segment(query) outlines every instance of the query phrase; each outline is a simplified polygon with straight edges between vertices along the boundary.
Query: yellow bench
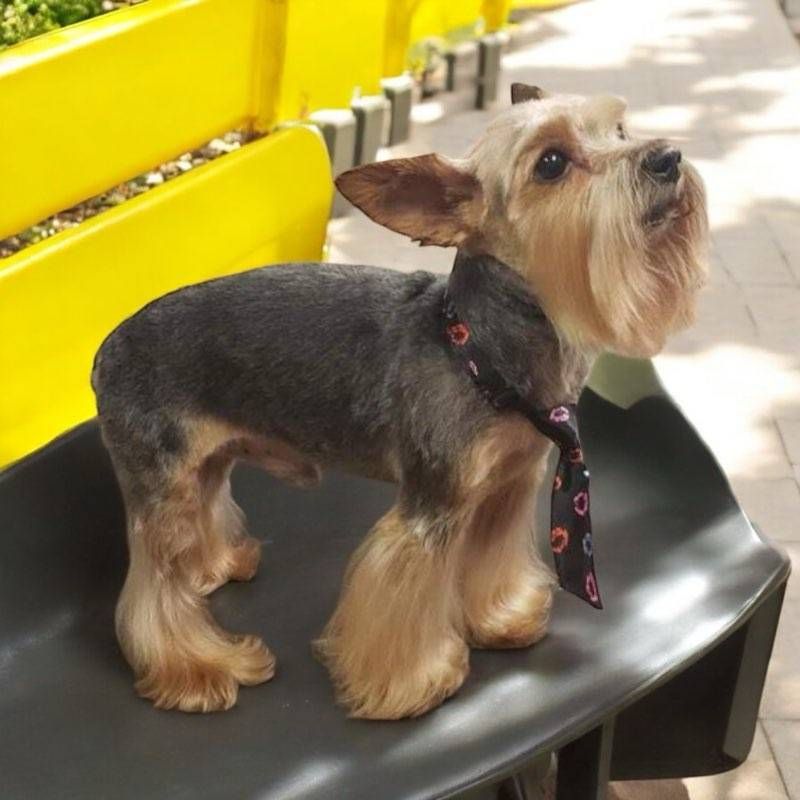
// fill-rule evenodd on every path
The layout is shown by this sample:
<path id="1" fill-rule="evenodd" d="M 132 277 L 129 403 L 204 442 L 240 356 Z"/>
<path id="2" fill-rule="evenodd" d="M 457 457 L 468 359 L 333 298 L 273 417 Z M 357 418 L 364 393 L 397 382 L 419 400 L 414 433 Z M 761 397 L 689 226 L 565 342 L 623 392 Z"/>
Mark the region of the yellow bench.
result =
<path id="1" fill-rule="evenodd" d="M 88 380 L 93 352 L 110 329 L 149 300 L 176 287 L 264 263 L 321 258 L 332 189 L 328 156 L 317 132 L 300 126 L 283 129 L 173 180 L 65 232 L 0 261 L 0 465 L 16 459 L 95 413 Z M 260 0 L 152 0 L 144 4 L 58 31 L 4 51 L 0 58 L 0 236 L 10 235 L 51 214 L 110 187 L 236 126 L 269 129 L 281 115 L 278 88 L 282 67 L 285 4 Z"/>
<path id="2" fill-rule="evenodd" d="M 386 20 L 384 68 L 385 75 L 397 75 L 409 68 L 409 51 L 411 46 L 427 38 L 434 37 L 445 37 L 460 29 L 477 29 L 481 18 L 482 9 L 481 0 L 391 0 Z M 485 0 L 493 4 L 497 0 Z"/>
<path id="3" fill-rule="evenodd" d="M 512 0 L 512 9 L 525 9 L 536 8 L 544 10 L 574 3 L 577 0 Z"/>
<path id="4" fill-rule="evenodd" d="M 381 94 L 381 79 L 384 75 L 385 29 L 390 0 L 335 0 L 287 0 L 281 4 L 285 15 L 285 39 L 278 93 L 277 120 L 305 119 L 311 112 L 328 108 L 349 108 L 354 97 Z"/>
<path id="5" fill-rule="evenodd" d="M 481 16 L 481 0 L 421 0 L 415 11 L 411 26 L 410 33 L 412 44 L 429 37 L 446 37 L 460 34 L 465 35 L 474 34 L 480 24 Z"/>
<path id="6" fill-rule="evenodd" d="M 507 24 L 512 5 L 512 0 L 483 0 L 481 10 L 487 32 L 492 33 L 500 30 Z"/>

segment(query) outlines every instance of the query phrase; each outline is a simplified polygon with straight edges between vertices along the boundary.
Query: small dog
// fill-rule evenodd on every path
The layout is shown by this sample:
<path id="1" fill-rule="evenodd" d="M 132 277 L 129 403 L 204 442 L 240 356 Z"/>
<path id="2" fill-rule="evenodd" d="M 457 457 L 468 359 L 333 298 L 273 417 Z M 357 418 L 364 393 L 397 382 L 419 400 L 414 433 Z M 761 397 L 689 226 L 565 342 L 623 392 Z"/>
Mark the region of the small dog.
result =
<path id="1" fill-rule="evenodd" d="M 240 686 L 270 680 L 276 661 L 260 638 L 227 634 L 213 620 L 204 597 L 230 579 L 249 580 L 259 566 L 260 542 L 245 535 L 243 516 L 230 494 L 232 464 L 244 459 L 299 487 L 316 485 L 325 466 L 397 482 L 398 500 L 366 537 L 349 564 L 340 600 L 315 649 L 331 673 L 339 698 L 353 716 L 386 719 L 420 715 L 455 693 L 467 675 L 469 648 L 527 647 L 545 635 L 553 580 L 533 548 L 529 517 L 550 443 L 522 415 L 487 404 L 449 350 L 440 325 L 447 279 L 422 272 L 406 274 L 369 267 L 304 264 L 258 269 L 179 290 L 148 305 L 113 331 L 97 353 L 92 378 L 104 442 L 110 452 L 126 505 L 130 564 L 115 616 L 118 639 L 136 677 L 136 690 L 158 707 L 207 712 L 232 707 Z M 428 245 L 457 246 L 470 290 L 468 311 L 487 343 L 515 324 L 528 297 L 543 311 L 536 328 L 495 353 L 542 405 L 577 399 L 593 359 L 603 349 L 644 357 L 658 352 L 670 332 L 690 322 L 696 292 L 703 281 L 707 226 L 702 182 L 677 149 L 663 142 L 629 138 L 624 121 L 625 103 L 614 97 L 548 96 L 534 87 L 514 84 L 511 107 L 498 115 L 464 161 L 430 155 L 371 164 L 345 173 L 336 181 L 341 192 L 376 222 Z"/>

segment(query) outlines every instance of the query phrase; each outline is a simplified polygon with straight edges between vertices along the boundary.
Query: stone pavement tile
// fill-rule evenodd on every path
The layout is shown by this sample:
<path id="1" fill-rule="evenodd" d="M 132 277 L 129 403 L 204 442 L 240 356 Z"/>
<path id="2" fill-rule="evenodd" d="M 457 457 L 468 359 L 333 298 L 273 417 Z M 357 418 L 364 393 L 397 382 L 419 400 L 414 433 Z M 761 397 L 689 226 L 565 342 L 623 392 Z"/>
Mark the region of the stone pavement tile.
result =
<path id="1" fill-rule="evenodd" d="M 777 424 L 790 460 L 793 465 L 800 465 L 800 401 L 794 409 L 798 416 L 793 419 L 778 419 Z"/>
<path id="2" fill-rule="evenodd" d="M 772 404 L 794 395 L 795 384 L 786 377 L 783 359 L 759 348 L 734 341 L 707 342 L 688 357 L 670 349 L 655 359 L 656 368 L 666 387 L 718 459 L 730 479 L 771 479 L 792 477 L 793 472 L 772 416 Z"/>
<path id="3" fill-rule="evenodd" d="M 791 107 L 793 96 L 782 91 L 780 82 L 786 80 L 796 80 L 798 76 L 798 69 L 782 69 L 749 71 L 743 70 L 736 76 L 739 89 L 739 107 L 743 113 L 736 114 L 735 130 L 749 133 L 778 131 L 795 127 L 797 123 L 796 110 Z"/>
<path id="4" fill-rule="evenodd" d="M 683 783 L 687 790 L 690 800 L 789 800 L 780 774 L 775 763 L 771 758 L 759 761 L 749 761 L 732 771 L 715 776 L 684 779 Z"/>
<path id="5" fill-rule="evenodd" d="M 412 113 L 413 131 L 410 139 L 393 147 L 380 152 L 378 157 L 405 157 L 430 152 L 436 152 L 452 157 L 462 157 L 484 131 L 490 119 L 507 105 L 510 91 L 498 96 L 501 100 L 490 110 L 460 109 L 446 114 L 446 103 L 433 98 L 416 105 Z"/>
<path id="6" fill-rule="evenodd" d="M 791 130 L 749 135 L 720 135 L 720 142 L 725 154 L 724 167 L 736 180 L 741 192 L 737 200 L 741 206 L 743 223 L 748 225 L 748 218 L 755 213 L 761 214 L 762 210 L 778 205 L 789 208 L 798 201 L 797 170 L 790 165 L 795 142 L 800 131 L 800 126 L 795 126 Z M 717 196 L 711 186 L 710 197 Z M 781 168 L 784 162 L 789 163 L 789 167 Z M 799 96 L 794 102 L 800 102 Z"/>
<path id="7" fill-rule="evenodd" d="M 783 207 L 779 205 L 774 207 L 765 207 L 763 211 L 768 225 L 778 246 L 797 280 L 800 281 L 800 205 L 788 206 Z"/>
<path id="8" fill-rule="evenodd" d="M 719 287 L 731 288 L 735 287 L 731 274 L 727 269 L 721 256 L 713 250 L 710 251 L 708 261 L 709 268 L 708 275 L 708 286 L 712 289 Z M 743 295 L 741 299 L 742 304 L 745 305 Z M 702 293 L 704 296 L 707 292 Z"/>
<path id="9" fill-rule="evenodd" d="M 715 250 L 723 260 L 726 268 L 736 282 L 742 285 L 768 285 L 791 286 L 795 285 L 795 279 L 773 237 L 766 225 L 751 222 L 746 225 L 714 231 L 713 236 Z"/>
<path id="10" fill-rule="evenodd" d="M 757 330 L 741 288 L 731 283 L 722 281 L 723 269 L 712 265 L 712 272 L 720 275 L 720 279 L 709 283 L 700 293 L 697 299 L 696 320 L 691 327 L 673 336 L 669 343 L 669 351 L 675 353 L 692 353 L 707 349 L 715 342 L 741 341 L 756 344 Z"/>
<path id="11" fill-rule="evenodd" d="M 771 748 L 763 726 L 763 722 L 759 721 L 757 724 L 750 752 L 748 757 L 748 761 L 757 761 L 773 758 L 773 753 Z"/>
<path id="12" fill-rule="evenodd" d="M 759 330 L 768 331 L 787 330 L 800 332 L 800 286 L 792 287 L 744 287 L 743 291 L 747 302 Z"/>
<path id="13" fill-rule="evenodd" d="M 654 780 L 652 781 L 637 781 L 615 782 L 610 785 L 608 795 L 608 800 L 691 800 L 686 788 L 680 780 Z"/>
<path id="14" fill-rule="evenodd" d="M 761 705 L 760 716 L 764 719 L 790 719 L 800 721 L 800 542 L 787 542 L 780 545 L 791 558 L 793 571 L 788 584 Z"/>
<path id="15" fill-rule="evenodd" d="M 375 223 L 358 210 L 352 209 L 344 216 L 334 219 L 329 223 L 328 234 L 327 260 L 334 263 L 348 263 L 381 266 L 406 271 L 421 269 L 441 272 L 450 270 L 455 256 L 455 248 L 421 247 L 402 235 L 393 232 Z"/>
<path id="16" fill-rule="evenodd" d="M 773 753 L 787 790 L 790 800 L 800 800 L 800 721 L 778 720 L 766 720 L 764 724 Z"/>
<path id="17" fill-rule="evenodd" d="M 800 542 L 800 488 L 793 477 L 771 480 L 734 478 L 732 483 L 735 494 L 745 512 L 755 525 L 769 538 L 778 541 L 787 541 Z"/>
<path id="18" fill-rule="evenodd" d="M 758 345 L 776 354 L 783 356 L 786 360 L 786 368 L 800 373 L 800 328 L 800 324 L 782 326 L 776 325 L 765 328 L 761 325 L 756 338 Z M 800 403 L 800 393 L 793 402 L 789 404 L 789 409 L 778 409 L 775 413 L 779 416 L 787 416 L 791 418 L 798 415 L 797 408 Z"/>

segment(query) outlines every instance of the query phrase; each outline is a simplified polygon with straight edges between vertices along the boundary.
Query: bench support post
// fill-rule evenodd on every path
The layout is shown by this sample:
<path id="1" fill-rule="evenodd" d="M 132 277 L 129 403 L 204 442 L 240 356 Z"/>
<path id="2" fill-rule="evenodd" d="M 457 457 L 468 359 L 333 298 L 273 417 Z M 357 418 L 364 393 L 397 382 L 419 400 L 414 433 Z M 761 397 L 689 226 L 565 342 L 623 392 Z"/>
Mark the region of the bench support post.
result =
<path id="1" fill-rule="evenodd" d="M 355 166 L 375 162 L 378 150 L 386 138 L 386 130 L 391 108 L 391 104 L 387 97 L 381 94 L 361 97 L 354 100 L 351 106 L 356 118 L 356 135 L 354 161 Z"/>
<path id="2" fill-rule="evenodd" d="M 561 748 L 558 754 L 556 800 L 605 800 L 607 795 L 613 739 L 614 719 L 612 718 Z"/>
<path id="3" fill-rule="evenodd" d="M 407 140 L 410 135 L 410 118 L 412 103 L 413 80 L 408 76 L 404 75 L 391 78 L 383 79 L 382 86 L 384 94 L 390 102 L 391 106 L 390 113 L 390 121 L 386 145 L 391 146 Z"/>
<path id="4" fill-rule="evenodd" d="M 479 41 L 477 82 L 475 104 L 476 109 L 485 109 L 496 100 L 501 66 L 501 53 L 505 38 L 498 33 L 484 35 Z"/>

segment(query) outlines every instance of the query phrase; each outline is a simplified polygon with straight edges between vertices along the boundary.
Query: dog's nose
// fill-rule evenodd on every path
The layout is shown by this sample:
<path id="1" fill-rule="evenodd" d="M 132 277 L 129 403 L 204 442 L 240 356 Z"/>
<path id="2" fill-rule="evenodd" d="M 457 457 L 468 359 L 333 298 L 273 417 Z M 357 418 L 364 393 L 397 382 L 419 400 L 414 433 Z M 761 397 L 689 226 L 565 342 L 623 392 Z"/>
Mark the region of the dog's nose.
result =
<path id="1" fill-rule="evenodd" d="M 642 163 L 642 167 L 648 174 L 659 182 L 668 183 L 672 183 L 676 182 L 679 176 L 679 166 L 682 156 L 680 150 L 672 147 L 667 147 L 649 152 L 645 157 Z"/>

